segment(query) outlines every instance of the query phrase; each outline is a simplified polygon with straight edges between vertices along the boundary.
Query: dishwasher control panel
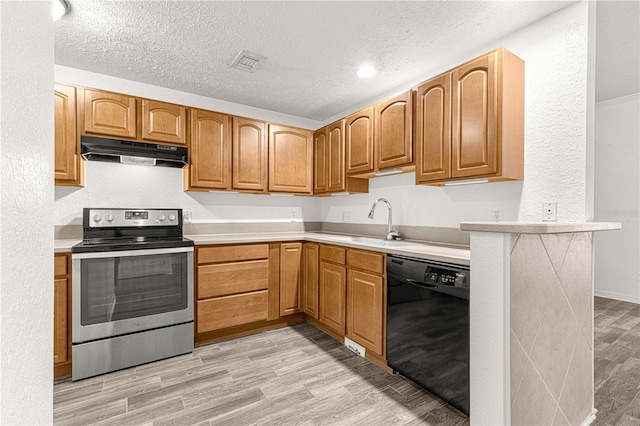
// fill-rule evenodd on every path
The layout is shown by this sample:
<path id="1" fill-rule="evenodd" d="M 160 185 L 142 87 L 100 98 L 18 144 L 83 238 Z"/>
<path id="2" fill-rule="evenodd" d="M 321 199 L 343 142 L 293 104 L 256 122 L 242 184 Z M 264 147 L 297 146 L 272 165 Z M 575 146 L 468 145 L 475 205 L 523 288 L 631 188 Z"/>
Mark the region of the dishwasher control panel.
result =
<path id="1" fill-rule="evenodd" d="M 463 271 L 433 266 L 429 265 L 426 269 L 424 277 L 424 282 L 434 285 L 439 285 L 452 286 L 464 288 L 468 288 L 469 284 L 468 271 Z"/>

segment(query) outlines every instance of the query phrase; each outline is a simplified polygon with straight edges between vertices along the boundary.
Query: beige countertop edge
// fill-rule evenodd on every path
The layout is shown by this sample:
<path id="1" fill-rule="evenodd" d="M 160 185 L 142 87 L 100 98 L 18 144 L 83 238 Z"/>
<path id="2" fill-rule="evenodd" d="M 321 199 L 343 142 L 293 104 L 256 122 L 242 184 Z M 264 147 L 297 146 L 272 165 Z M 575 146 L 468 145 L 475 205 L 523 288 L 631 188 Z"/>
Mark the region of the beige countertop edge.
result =
<path id="1" fill-rule="evenodd" d="M 54 240 L 54 253 L 61 253 L 70 252 L 72 247 L 82 241 L 81 239 L 56 239 L 58 240 Z"/>
<path id="2" fill-rule="evenodd" d="M 293 241 L 308 241 L 331 244 L 352 248 L 360 249 L 430 260 L 454 263 L 464 265 L 469 265 L 470 251 L 464 248 L 454 248 L 409 241 L 396 242 L 397 246 L 389 246 L 384 240 L 380 239 L 380 244 L 367 242 L 345 241 L 342 236 L 338 235 L 309 232 L 275 232 L 271 233 L 233 234 L 184 235 L 185 237 L 193 240 L 196 245 L 205 245 L 268 242 Z M 56 253 L 65 252 L 70 252 L 72 246 L 80 242 L 82 240 L 56 240 L 54 246 Z"/>
<path id="3" fill-rule="evenodd" d="M 581 222 L 569 223 L 547 222 L 532 223 L 518 222 L 461 222 L 460 229 L 464 231 L 477 232 L 502 233 L 537 234 L 570 233 L 615 230 L 622 229 L 621 222 Z"/>

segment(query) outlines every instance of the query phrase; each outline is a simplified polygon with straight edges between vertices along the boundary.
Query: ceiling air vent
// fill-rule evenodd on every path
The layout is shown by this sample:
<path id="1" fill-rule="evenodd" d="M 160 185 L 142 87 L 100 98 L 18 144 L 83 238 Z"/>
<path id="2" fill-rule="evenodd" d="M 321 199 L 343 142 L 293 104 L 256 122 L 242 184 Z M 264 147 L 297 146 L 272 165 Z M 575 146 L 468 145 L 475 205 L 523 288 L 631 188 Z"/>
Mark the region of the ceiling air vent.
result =
<path id="1" fill-rule="evenodd" d="M 242 50 L 237 56 L 233 62 L 232 61 L 231 67 L 234 68 L 249 72 L 254 72 L 258 67 L 260 63 L 265 61 L 266 57 L 262 55 L 248 51 Z"/>

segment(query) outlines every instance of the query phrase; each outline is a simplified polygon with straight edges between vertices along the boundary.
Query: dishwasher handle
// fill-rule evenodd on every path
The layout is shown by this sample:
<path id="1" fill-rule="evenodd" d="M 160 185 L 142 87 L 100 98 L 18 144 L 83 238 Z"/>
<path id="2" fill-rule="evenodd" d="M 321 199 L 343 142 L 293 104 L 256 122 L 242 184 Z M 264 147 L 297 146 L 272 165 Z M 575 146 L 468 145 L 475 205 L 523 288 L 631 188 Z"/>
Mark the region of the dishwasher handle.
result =
<path id="1" fill-rule="evenodd" d="M 431 284 L 411 279 L 408 278 L 404 281 L 412 285 L 422 288 L 432 289 L 436 289 L 440 287 L 439 286 L 434 284 Z"/>

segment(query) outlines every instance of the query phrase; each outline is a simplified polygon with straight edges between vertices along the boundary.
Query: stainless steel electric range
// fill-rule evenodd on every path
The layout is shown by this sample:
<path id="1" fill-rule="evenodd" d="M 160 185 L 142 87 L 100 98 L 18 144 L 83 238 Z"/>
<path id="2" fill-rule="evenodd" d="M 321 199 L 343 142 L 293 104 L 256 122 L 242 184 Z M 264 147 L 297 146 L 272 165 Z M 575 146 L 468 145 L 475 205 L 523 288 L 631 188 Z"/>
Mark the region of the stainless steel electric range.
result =
<path id="1" fill-rule="evenodd" d="M 183 238 L 182 209 L 126 209 L 84 208 L 83 213 L 83 242 L 72 248 L 72 380 L 77 380 L 193 351 L 193 241 Z"/>

